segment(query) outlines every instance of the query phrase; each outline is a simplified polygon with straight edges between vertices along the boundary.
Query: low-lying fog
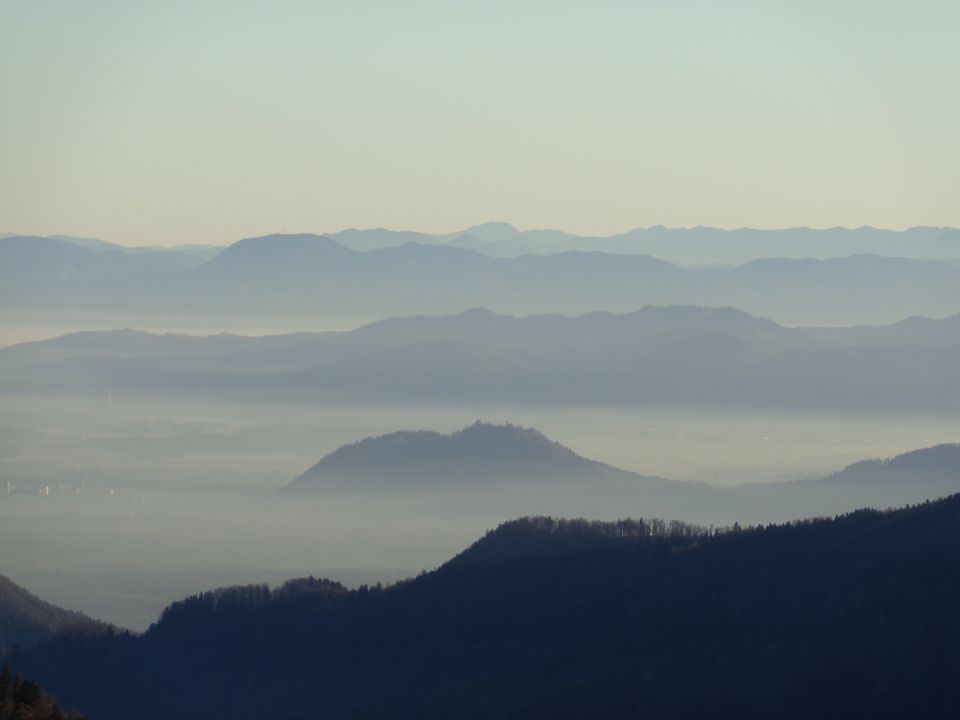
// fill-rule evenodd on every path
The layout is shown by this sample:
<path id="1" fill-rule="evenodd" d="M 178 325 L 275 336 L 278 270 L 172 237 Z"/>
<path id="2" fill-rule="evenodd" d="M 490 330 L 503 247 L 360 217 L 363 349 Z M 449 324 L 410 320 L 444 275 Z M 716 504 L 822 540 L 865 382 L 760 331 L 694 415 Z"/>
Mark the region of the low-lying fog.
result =
<path id="1" fill-rule="evenodd" d="M 473 491 L 434 495 L 327 497 L 295 507 L 277 505 L 273 492 L 343 443 L 402 429 L 456 430 L 478 419 L 533 427 L 584 456 L 644 474 L 725 486 L 823 476 L 864 458 L 883 457 L 960 438 L 960 420 L 954 417 L 853 416 L 818 414 L 737 414 L 657 408 L 486 405 L 359 407 L 182 404 L 96 395 L 85 400 L 5 396 L 0 407 L 0 546 L 3 550 L 3 572 L 47 600 L 138 630 L 147 626 L 170 600 L 219 585 L 254 582 L 277 583 L 294 575 L 323 575 L 352 585 L 399 579 L 439 564 L 500 521 L 527 513 L 575 514 L 601 518 L 658 514 L 618 497 L 587 492 L 573 502 L 534 493 L 506 495 Z M 682 519 L 719 524 L 765 520 L 697 506 Z"/>

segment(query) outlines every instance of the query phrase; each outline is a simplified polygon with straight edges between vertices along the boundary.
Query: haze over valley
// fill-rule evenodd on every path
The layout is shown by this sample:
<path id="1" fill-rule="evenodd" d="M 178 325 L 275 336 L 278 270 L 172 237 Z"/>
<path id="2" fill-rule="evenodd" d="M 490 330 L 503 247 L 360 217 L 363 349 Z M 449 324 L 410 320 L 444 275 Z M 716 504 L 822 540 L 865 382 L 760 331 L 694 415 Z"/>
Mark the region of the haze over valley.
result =
<path id="1" fill-rule="evenodd" d="M 737 265 L 677 265 L 649 254 L 640 239 L 624 255 L 589 249 L 504 258 L 445 243 L 408 242 L 360 250 L 350 249 L 330 236 L 309 234 L 251 237 L 206 253 L 175 249 L 140 250 L 84 244 L 69 239 L 14 236 L 0 238 L 0 325 L 16 336 L 30 336 L 30 327 L 142 327 L 250 330 L 271 327 L 281 330 L 344 329 L 388 316 L 462 311 L 480 306 L 505 314 L 627 312 L 646 305 L 693 304 L 734 307 L 787 324 L 842 325 L 892 323 L 911 315 L 941 317 L 955 313 L 960 296 L 959 232 L 948 228 L 940 232 L 948 259 L 930 259 L 923 232 L 907 233 L 896 244 L 905 255 L 847 254 L 861 246 L 832 240 L 837 231 L 804 231 L 803 236 L 817 238 L 833 251 L 824 258 L 780 256 L 778 242 L 760 243 L 763 254 Z"/>
<path id="2" fill-rule="evenodd" d="M 960 365 L 960 93 L 960 4 L 708 2 L 452 3 L 135 3 L 1 2 L 0 225 L 0 720 L 538 720 L 546 718 L 931 718 L 960 718 Z"/>
<path id="3" fill-rule="evenodd" d="M 465 233 L 447 237 L 357 231 L 321 236 L 277 236 L 245 241 L 229 248 L 131 249 L 71 238 L 3 238 L 10 318 L 56 288 L 59 322 L 77 322 L 78 332 L 0 348 L 3 538 L 11 549 L 5 569 L 44 598 L 124 626 L 143 630 L 173 600 L 218 584 L 280 581 L 306 573 L 355 583 L 398 580 L 439 563 L 505 516 L 670 517 L 716 526 L 775 521 L 918 501 L 957 490 L 952 454 L 941 474 L 921 482 L 835 487 L 823 479 L 856 462 L 954 443 L 960 435 L 960 315 L 906 316 L 881 324 L 842 324 L 847 317 L 876 318 L 879 304 L 956 307 L 951 262 L 859 256 L 833 260 L 753 261 L 739 267 L 679 267 L 644 255 L 544 254 L 509 259 L 463 249 Z M 351 323 L 341 308 L 428 309 L 430 314 L 387 317 L 348 330 L 259 335 L 158 333 L 134 329 L 84 330 L 86 311 L 153 321 L 167 318 L 135 309 L 154 292 L 193 308 L 190 322 L 215 323 L 221 311 L 241 324 Z M 400 439 L 422 462 L 408 468 L 393 459 L 333 474 L 325 493 L 290 492 L 350 449 L 358 454 L 379 436 Z M 743 297 L 746 281 L 759 307 L 785 307 L 817 322 L 791 325 L 725 305 L 626 305 L 632 297 Z M 470 428 L 514 428 L 564 450 L 536 472 L 538 444 L 508 452 L 509 431 L 478 443 Z M 483 297 L 493 307 L 534 307 L 539 294 L 552 306 L 590 311 L 511 315 L 481 307 L 438 312 Z M 822 244 L 855 247 L 869 232 L 823 232 Z M 882 236 L 920 254 L 932 248 L 914 232 Z M 511 228 L 490 223 L 476 234 L 505 242 Z M 785 249 L 796 234 L 761 236 Z M 696 247 L 706 230 L 674 238 Z M 418 442 L 463 436 L 463 446 Z M 739 277 L 727 292 L 719 289 L 730 272 Z M 748 248 L 753 234 L 733 233 Z"/>

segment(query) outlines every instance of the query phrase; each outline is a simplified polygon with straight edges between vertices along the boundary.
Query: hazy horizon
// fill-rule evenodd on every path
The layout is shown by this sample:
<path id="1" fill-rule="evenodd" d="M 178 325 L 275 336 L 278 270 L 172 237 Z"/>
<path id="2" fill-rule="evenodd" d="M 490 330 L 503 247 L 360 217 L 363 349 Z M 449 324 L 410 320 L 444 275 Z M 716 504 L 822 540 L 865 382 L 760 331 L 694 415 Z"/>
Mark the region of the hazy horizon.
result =
<path id="1" fill-rule="evenodd" d="M 45 720 L 374 718 L 707 717 L 959 716 L 960 430 L 960 4 L 954 0 L 710 0 L 446 2 L 442 0 L 173 0 L 0 0 L 0 158 L 0 717 Z"/>
<path id="2" fill-rule="evenodd" d="M 224 244 L 237 238 L 300 228 L 409 227 L 440 233 L 501 217 L 528 228 L 561 227 L 574 233 L 607 235 L 637 226 L 792 227 L 960 225 L 960 210 L 950 189 L 960 185 L 960 146 L 951 141 L 960 119 L 960 99 L 948 90 L 960 61 L 954 37 L 960 16 L 955 2 L 928 0 L 907 9 L 896 3 L 774 3 L 745 0 L 727 4 L 624 3 L 612 0 L 589 5 L 497 2 L 454 6 L 434 0 L 406 4 L 262 3 L 142 6 L 100 0 L 93 2 L 6 2 L 0 10 L 0 40 L 8 52 L 0 71 L 8 111 L 0 119 L 0 146 L 9 171 L 0 178 L 0 229 L 30 234 L 65 232 L 131 245 Z"/>
<path id="3" fill-rule="evenodd" d="M 647 231 L 660 229 L 675 231 L 715 230 L 728 233 L 734 233 L 743 231 L 769 233 L 809 230 L 819 232 L 838 230 L 850 231 L 867 230 L 896 233 L 923 230 L 959 230 L 960 225 L 940 225 L 921 223 L 896 226 L 880 226 L 875 224 L 818 226 L 809 225 L 771 226 L 750 225 L 726 226 L 698 224 L 690 225 L 667 225 L 660 223 L 628 225 L 605 232 L 591 231 L 574 232 L 568 228 L 553 225 L 522 227 L 508 219 L 488 218 L 469 225 L 457 226 L 439 230 L 427 230 L 416 227 L 392 227 L 376 226 L 371 224 L 319 229 L 315 228 L 290 228 L 276 229 L 257 235 L 246 233 L 214 243 L 195 241 L 181 241 L 174 237 L 167 238 L 166 243 L 132 242 L 130 237 L 115 238 L 84 235 L 64 229 L 41 232 L 24 232 L 0 228 L 0 238 L 18 236 L 33 236 L 51 238 L 72 238 L 82 240 L 99 240 L 131 249 L 146 248 L 170 248 L 203 246 L 223 248 L 241 240 L 272 235 L 298 235 L 309 234 L 321 236 L 330 236 L 353 231 L 367 232 L 374 231 L 384 231 L 401 234 L 413 233 L 434 236 L 439 238 L 452 237 L 476 227 L 489 225 L 506 224 L 516 229 L 518 233 L 562 233 L 581 238 L 610 238 L 636 231 Z"/>

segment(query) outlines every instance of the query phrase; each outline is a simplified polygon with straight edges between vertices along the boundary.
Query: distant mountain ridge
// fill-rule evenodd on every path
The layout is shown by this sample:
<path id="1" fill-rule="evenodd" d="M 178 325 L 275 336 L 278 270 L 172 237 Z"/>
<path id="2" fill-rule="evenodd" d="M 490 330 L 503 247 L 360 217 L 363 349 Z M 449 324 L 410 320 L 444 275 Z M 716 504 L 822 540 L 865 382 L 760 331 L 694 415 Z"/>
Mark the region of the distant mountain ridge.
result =
<path id="1" fill-rule="evenodd" d="M 733 308 L 651 307 L 625 314 L 505 316 L 476 308 L 454 316 L 419 316 L 381 320 L 349 332 L 305 333 L 262 337 L 149 335 L 132 331 L 80 334 L 0 349 L 0 392 L 131 392 L 306 402 L 336 400 L 488 400 L 660 406 L 879 409 L 955 412 L 960 403 L 960 315 L 938 320 L 915 318 L 888 326 L 837 328 L 788 328 Z"/>
<path id="2" fill-rule="evenodd" d="M 441 308 L 457 311 L 485 305 L 500 313 L 525 314 L 549 312 L 576 314 L 601 309 L 620 313 L 642 305 L 694 304 L 735 306 L 791 323 L 879 323 L 910 315 L 940 316 L 955 312 L 960 304 L 960 263 L 862 254 L 824 259 L 767 258 L 732 267 L 688 268 L 642 253 L 620 254 L 581 249 L 501 258 L 449 244 L 410 242 L 361 250 L 351 249 L 326 236 L 303 234 L 247 238 L 227 247 L 205 262 L 191 250 L 145 251 L 98 250 L 51 238 L 0 238 L 0 300 L 12 322 L 78 322 L 115 317 L 118 325 L 144 324 L 144 319 L 176 326 L 201 321 L 208 327 L 240 323 L 261 324 L 282 318 L 287 322 L 352 322 L 376 319 L 391 314 L 428 314 Z"/>
<path id="3" fill-rule="evenodd" d="M 761 257 L 815 258 L 821 259 L 859 254 L 872 254 L 903 257 L 951 259 L 960 258 L 960 230 L 950 227 L 914 227 L 899 231 L 871 227 L 818 229 L 803 227 L 777 229 L 693 227 L 646 227 L 606 236 L 580 235 L 554 229 L 520 230 L 508 223 L 492 221 L 442 235 L 388 231 L 383 229 L 353 230 L 331 233 L 331 237 L 354 249 L 371 249 L 407 241 L 450 244 L 469 248 L 497 257 L 516 257 L 526 254 L 553 254 L 570 251 L 595 251 L 618 254 L 651 254 L 669 261 L 684 264 L 739 264 Z"/>
<path id="4" fill-rule="evenodd" d="M 363 439 L 334 450 L 283 488 L 281 495 L 322 498 L 341 493 L 429 493 L 471 490 L 490 496 L 512 489 L 530 488 L 559 502 L 565 492 L 571 500 L 559 507 L 576 508 L 588 493 L 610 493 L 631 506 L 642 507 L 649 513 L 679 517 L 704 517 L 703 508 L 708 507 L 722 516 L 790 518 L 798 511 L 810 517 L 864 507 L 887 508 L 939 498 L 960 492 L 960 444 L 939 445 L 911 451 L 886 460 L 863 460 L 825 478 L 778 483 L 748 484 L 722 489 L 698 483 L 680 482 L 630 472 L 586 458 L 532 429 L 508 424 L 496 425 L 480 421 L 450 434 L 426 431 L 401 431 Z"/>
<path id="5" fill-rule="evenodd" d="M 916 502 L 921 491 L 928 498 L 940 497 L 960 491 L 960 443 L 938 445 L 904 453 L 888 459 L 873 459 L 857 462 L 830 476 L 808 484 L 819 484 L 835 488 L 840 491 L 855 492 L 859 489 L 881 492 L 889 498 L 888 504 L 893 505 L 902 502 Z"/>
<path id="6" fill-rule="evenodd" d="M 426 431 L 402 431 L 365 439 L 339 448 L 326 456 L 287 486 L 286 491 L 319 491 L 337 489 L 360 491 L 395 489 L 404 492 L 419 489 L 449 489 L 465 483 L 480 483 L 488 488 L 532 482 L 548 487 L 574 480 L 585 483 L 609 481 L 662 484 L 668 481 L 644 477 L 585 458 L 535 430 L 510 424 L 498 425 L 478 421 L 473 424 L 450 434 Z"/>
<path id="7" fill-rule="evenodd" d="M 947 474 L 960 476 L 960 442 L 951 444 L 943 444 L 902 454 L 885 460 L 868 460 L 849 466 L 832 478 L 836 481 L 845 482 L 849 480 L 869 477 L 876 478 L 900 473 Z"/>
<path id="8" fill-rule="evenodd" d="M 515 257 L 526 254 L 554 254 L 573 250 L 625 254 L 651 254 L 676 263 L 739 264 L 762 257 L 816 258 L 821 259 L 859 254 L 872 254 L 923 259 L 960 259 L 960 228 L 915 226 L 901 231 L 866 226 L 857 228 L 838 227 L 818 229 L 806 227 L 771 229 L 748 228 L 726 229 L 711 227 L 666 227 L 662 225 L 636 228 L 611 235 L 580 235 L 556 229 L 520 229 L 503 221 L 490 221 L 444 234 L 381 228 L 351 228 L 323 234 L 352 250 L 365 251 L 400 245 L 409 242 L 438 245 L 445 244 L 473 249 L 497 257 Z M 48 237 L 100 250 L 109 248 L 138 252 L 146 248 L 66 235 L 52 235 Z M 176 245 L 169 248 L 152 247 L 148 249 L 209 254 L 218 248 L 213 245 Z M 0 238 L 13 237 L 18 233 L 5 233 Z"/>
<path id="9" fill-rule="evenodd" d="M 114 251 L 133 254 L 142 253 L 176 253 L 196 257 L 198 262 L 208 259 L 224 248 L 224 246 L 201 244 L 145 245 L 127 245 L 91 237 L 81 237 L 69 235 L 57 234 L 42 236 L 25 235 L 17 233 L 0 234 L 0 239 L 19 237 L 38 237 L 65 242 L 98 251 Z"/>
<path id="10" fill-rule="evenodd" d="M 960 443 L 947 443 L 909 451 L 890 458 L 862 460 L 824 477 L 799 480 L 782 483 L 757 483 L 730 488 L 727 492 L 741 507 L 753 507 L 758 518 L 771 511 L 775 517 L 785 517 L 784 508 L 799 516 L 820 516 L 860 507 L 887 508 L 919 503 L 948 496 L 960 492 Z"/>

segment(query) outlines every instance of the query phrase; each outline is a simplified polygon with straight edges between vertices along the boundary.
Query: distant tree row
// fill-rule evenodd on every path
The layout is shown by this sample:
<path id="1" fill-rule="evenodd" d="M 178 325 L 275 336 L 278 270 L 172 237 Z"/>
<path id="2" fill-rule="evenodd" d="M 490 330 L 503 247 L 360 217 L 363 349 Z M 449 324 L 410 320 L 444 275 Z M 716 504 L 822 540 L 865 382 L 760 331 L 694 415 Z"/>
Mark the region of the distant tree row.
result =
<path id="1" fill-rule="evenodd" d="M 655 537 L 682 538 L 707 537 L 721 531 L 675 520 L 654 519 L 624 519 L 611 522 L 581 519 L 568 519 L 540 516 L 526 517 L 505 523 L 496 530 L 489 531 L 488 535 L 514 528 L 524 528 L 532 532 L 572 536 L 590 536 L 606 538 L 628 537 L 633 538 Z"/>

